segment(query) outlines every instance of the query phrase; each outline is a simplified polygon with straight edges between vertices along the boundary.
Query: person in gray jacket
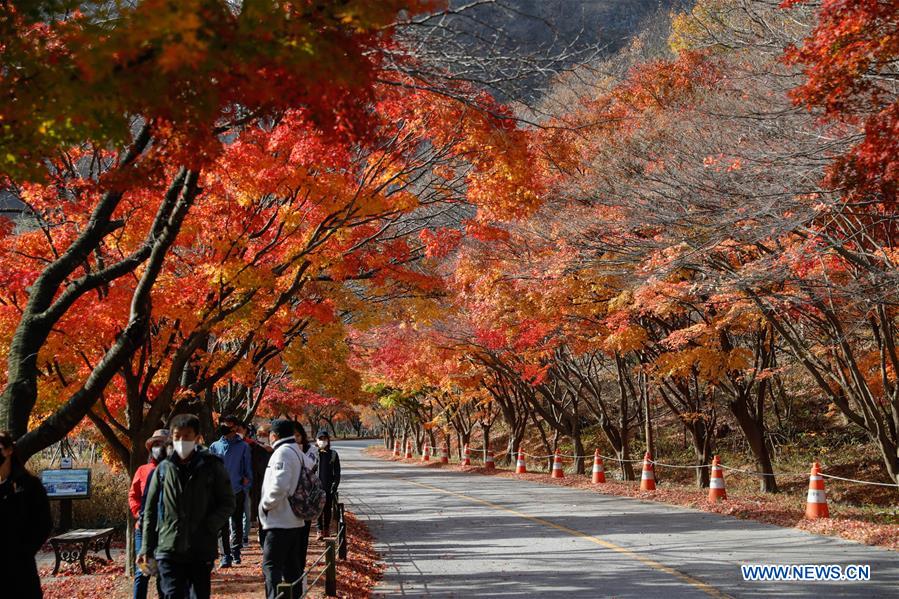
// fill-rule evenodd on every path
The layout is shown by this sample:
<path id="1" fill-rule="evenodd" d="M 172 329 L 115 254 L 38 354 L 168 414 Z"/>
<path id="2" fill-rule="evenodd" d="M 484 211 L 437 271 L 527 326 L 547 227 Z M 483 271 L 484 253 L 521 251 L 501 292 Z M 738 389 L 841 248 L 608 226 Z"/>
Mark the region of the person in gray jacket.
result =
<path id="1" fill-rule="evenodd" d="M 272 422 L 269 437 L 273 450 L 264 475 L 259 508 L 259 523 L 264 532 L 262 569 L 264 573 L 267 599 L 275 599 L 277 586 L 281 582 L 294 582 L 301 576 L 304 565 L 301 561 L 301 544 L 308 531 L 304 529 L 308 524 L 295 515 L 289 503 L 289 498 L 296 490 L 303 468 L 311 469 L 314 465 L 298 445 L 294 437 L 295 427 L 292 421 L 285 419 L 277 419 Z"/>

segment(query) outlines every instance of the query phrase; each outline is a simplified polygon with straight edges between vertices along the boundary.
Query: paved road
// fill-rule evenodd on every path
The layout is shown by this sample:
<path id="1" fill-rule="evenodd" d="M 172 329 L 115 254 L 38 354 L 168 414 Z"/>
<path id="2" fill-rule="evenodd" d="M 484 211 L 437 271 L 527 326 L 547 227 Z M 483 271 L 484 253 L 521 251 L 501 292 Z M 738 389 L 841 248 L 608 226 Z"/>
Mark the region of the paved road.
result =
<path id="1" fill-rule="evenodd" d="M 369 442 L 339 442 L 345 472 L 341 498 L 366 520 L 389 567 L 377 593 L 389 597 L 741 597 L 899 597 L 899 554 L 836 539 L 697 511 L 565 488 L 423 468 L 375 459 L 360 452 Z M 742 581 L 740 564 L 871 564 L 871 582 L 767 583 Z"/>

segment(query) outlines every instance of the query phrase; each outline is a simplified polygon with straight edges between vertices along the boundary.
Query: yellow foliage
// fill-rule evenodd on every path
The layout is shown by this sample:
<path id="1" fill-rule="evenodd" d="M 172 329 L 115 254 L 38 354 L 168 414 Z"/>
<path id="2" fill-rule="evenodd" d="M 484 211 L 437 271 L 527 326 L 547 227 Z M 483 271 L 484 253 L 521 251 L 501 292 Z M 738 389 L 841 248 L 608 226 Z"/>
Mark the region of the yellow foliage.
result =
<path id="1" fill-rule="evenodd" d="M 700 346 L 677 351 L 666 352 L 659 355 L 655 362 L 655 371 L 658 376 L 682 379 L 690 378 L 695 374 L 703 381 L 711 383 L 717 383 L 729 372 L 745 369 L 752 364 L 752 353 L 744 348 L 737 348 L 728 353 L 716 348 Z"/>
<path id="2" fill-rule="evenodd" d="M 648 342 L 648 334 L 646 330 L 639 326 L 632 325 L 611 334 L 605 340 L 605 348 L 609 351 L 620 353 L 625 353 L 641 349 Z"/>
<path id="3" fill-rule="evenodd" d="M 611 313 L 627 307 L 633 300 L 633 294 L 629 289 L 625 289 L 607 303 L 607 311 Z"/>

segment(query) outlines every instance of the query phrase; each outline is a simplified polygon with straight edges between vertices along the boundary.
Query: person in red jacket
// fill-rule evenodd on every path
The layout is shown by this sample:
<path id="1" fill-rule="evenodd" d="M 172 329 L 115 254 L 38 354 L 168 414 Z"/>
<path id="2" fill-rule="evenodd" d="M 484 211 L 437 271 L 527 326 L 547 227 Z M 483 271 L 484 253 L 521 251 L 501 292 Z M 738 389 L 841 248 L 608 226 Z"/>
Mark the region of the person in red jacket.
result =
<path id="1" fill-rule="evenodd" d="M 166 445 L 169 439 L 169 431 L 165 429 L 160 429 L 155 431 L 145 444 L 149 454 L 149 459 L 147 463 L 138 467 L 131 484 L 128 497 L 130 511 L 136 522 L 135 539 L 135 553 L 139 553 L 142 541 L 142 518 L 145 493 L 149 479 L 156 467 L 166 456 Z M 139 569 L 135 573 L 133 592 L 133 599 L 146 599 L 148 593 L 149 577 Z"/>

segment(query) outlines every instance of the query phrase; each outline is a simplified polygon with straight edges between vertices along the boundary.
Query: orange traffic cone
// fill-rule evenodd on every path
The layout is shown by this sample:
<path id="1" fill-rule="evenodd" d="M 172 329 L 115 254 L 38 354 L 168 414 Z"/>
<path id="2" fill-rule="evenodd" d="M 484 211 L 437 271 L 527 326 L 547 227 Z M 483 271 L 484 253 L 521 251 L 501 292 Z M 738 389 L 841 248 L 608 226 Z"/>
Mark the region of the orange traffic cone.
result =
<path id="1" fill-rule="evenodd" d="M 493 453 L 488 451 L 485 454 L 484 463 L 485 461 L 484 467 L 489 470 L 495 469 L 495 463 Z"/>
<path id="2" fill-rule="evenodd" d="M 449 463 L 449 459 L 448 454 L 446 447 L 447 446 L 442 446 L 440 450 L 440 463 L 446 464 Z"/>
<path id="3" fill-rule="evenodd" d="M 470 448 L 468 444 L 464 444 L 463 457 L 462 466 L 471 466 L 470 455 Z"/>
<path id="4" fill-rule="evenodd" d="M 592 474 L 592 483 L 597 484 L 606 482 L 604 471 L 603 461 L 598 449 L 595 450 Z"/>
<path id="5" fill-rule="evenodd" d="M 656 488 L 652 458 L 650 453 L 646 452 L 644 459 L 644 464 L 641 479 L 641 490 L 648 491 L 654 491 Z"/>
<path id="6" fill-rule="evenodd" d="M 393 448 L 393 457 L 399 457 L 400 455 L 400 443 L 398 439 L 395 439 L 394 445 Z"/>
<path id="7" fill-rule="evenodd" d="M 564 473 L 562 463 L 562 459 L 558 448 L 555 453 L 554 461 L 551 475 L 553 479 L 554 478 L 564 478 Z"/>
<path id="8" fill-rule="evenodd" d="M 421 460 L 423 462 L 429 462 L 430 460 L 430 445 L 426 443 L 425 443 L 423 452 Z"/>
<path id="9" fill-rule="evenodd" d="M 808 492 L 807 496 L 806 519 L 829 518 L 829 511 L 826 499 L 824 481 L 820 473 L 820 466 L 817 461 L 812 464 L 810 475 Z"/>
<path id="10" fill-rule="evenodd" d="M 410 439 L 407 443 L 406 450 L 404 458 L 407 459 L 412 459 L 413 457 L 412 441 Z"/>
<path id="11" fill-rule="evenodd" d="M 710 484 L 708 498 L 709 502 L 714 503 L 720 500 L 726 500 L 727 496 L 723 474 L 723 470 L 720 465 L 720 458 L 716 455 L 713 459 L 711 467 Z"/>
<path id="12" fill-rule="evenodd" d="M 516 474 L 522 474 L 527 473 L 525 457 L 523 450 L 519 449 L 516 465 Z"/>

